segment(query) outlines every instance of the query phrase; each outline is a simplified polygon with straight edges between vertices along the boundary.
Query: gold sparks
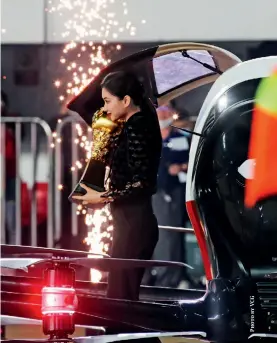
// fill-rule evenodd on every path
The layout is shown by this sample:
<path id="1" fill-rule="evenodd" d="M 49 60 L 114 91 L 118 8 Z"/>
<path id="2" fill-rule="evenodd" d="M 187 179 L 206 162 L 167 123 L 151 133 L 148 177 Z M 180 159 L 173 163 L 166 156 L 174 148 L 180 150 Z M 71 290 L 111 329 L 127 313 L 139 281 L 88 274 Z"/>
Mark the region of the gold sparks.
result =
<path id="1" fill-rule="evenodd" d="M 60 62 L 64 67 L 67 74 L 70 74 L 71 81 L 64 84 L 62 80 L 55 80 L 54 85 L 58 88 L 65 88 L 64 93 L 59 95 L 59 99 L 62 103 L 69 98 L 78 94 L 99 74 L 100 70 L 108 65 L 111 61 L 105 55 L 104 48 L 110 40 L 118 40 L 123 33 L 133 36 L 136 34 L 136 27 L 128 18 L 128 7 L 126 2 L 111 0 L 49 0 L 47 12 L 51 14 L 55 12 L 59 13 L 62 19 L 67 18 L 64 22 L 64 30 L 61 35 L 64 40 L 68 37 L 69 41 L 64 47 L 60 58 Z M 116 44 L 116 50 L 121 50 L 121 44 Z M 145 23 L 144 18 L 140 23 Z"/>
<path id="2" fill-rule="evenodd" d="M 64 22 L 64 30 L 61 35 L 64 41 L 66 38 L 69 42 L 63 47 L 59 61 L 64 71 L 62 79 L 54 80 L 54 86 L 59 90 L 58 98 L 61 104 L 65 104 L 70 99 L 79 94 L 111 61 L 107 56 L 107 45 L 112 41 L 119 41 L 122 34 L 136 35 L 136 26 L 128 18 L 129 10 L 127 5 L 127 1 L 105 0 L 49 0 L 46 11 L 50 14 L 56 12 Z M 112 236 L 113 227 L 111 223 L 111 215 L 107 207 L 90 213 L 80 204 L 77 208 L 77 215 L 83 215 L 85 218 L 85 222 L 88 227 L 88 235 L 84 241 L 89 247 L 89 253 L 103 254 L 108 252 Z M 91 156 L 92 142 L 92 131 L 90 127 L 85 133 L 80 124 L 76 124 L 75 128 L 77 133 L 73 142 L 84 150 L 84 159 L 75 161 L 71 167 L 71 172 L 76 173 L 84 168 L 88 160 Z M 91 282 L 99 282 L 102 277 L 102 273 L 96 270 L 91 270 Z M 53 138 L 56 144 L 62 142 L 62 137 L 58 137 L 57 133 L 53 133 Z M 121 44 L 115 43 L 113 49 L 119 52 L 122 48 Z M 59 185 L 58 190 L 63 191 L 63 185 Z M 144 18 L 140 24 L 145 24 Z M 50 146 L 54 148 L 54 142 Z"/>

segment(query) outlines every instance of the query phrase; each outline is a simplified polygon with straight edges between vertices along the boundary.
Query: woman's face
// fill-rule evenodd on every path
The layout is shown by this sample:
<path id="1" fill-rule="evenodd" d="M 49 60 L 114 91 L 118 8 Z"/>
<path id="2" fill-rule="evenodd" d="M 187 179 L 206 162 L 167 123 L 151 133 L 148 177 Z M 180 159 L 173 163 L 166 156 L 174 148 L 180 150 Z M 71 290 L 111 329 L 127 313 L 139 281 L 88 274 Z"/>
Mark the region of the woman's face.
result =
<path id="1" fill-rule="evenodd" d="M 115 121 L 126 116 L 128 105 L 129 107 L 127 96 L 126 98 L 125 96 L 123 100 L 121 100 L 116 96 L 112 94 L 105 88 L 103 88 L 102 91 L 102 97 L 104 101 L 104 111 L 108 114 L 112 121 Z"/>

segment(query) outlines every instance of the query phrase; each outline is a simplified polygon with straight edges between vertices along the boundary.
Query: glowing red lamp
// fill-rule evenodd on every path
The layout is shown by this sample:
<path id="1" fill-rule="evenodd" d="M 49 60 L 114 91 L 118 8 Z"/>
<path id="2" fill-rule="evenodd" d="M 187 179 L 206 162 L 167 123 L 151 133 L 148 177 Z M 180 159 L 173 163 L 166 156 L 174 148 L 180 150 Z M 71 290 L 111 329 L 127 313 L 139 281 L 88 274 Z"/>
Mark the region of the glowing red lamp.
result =
<path id="1" fill-rule="evenodd" d="M 43 331 L 45 335 L 50 335 L 50 339 L 56 338 L 61 339 L 65 338 L 74 333 L 75 329 L 74 320 L 74 314 L 77 309 L 78 302 L 75 287 L 75 270 L 64 263 L 58 263 L 46 270 L 45 275 L 46 286 L 42 290 L 42 307 L 41 309 L 43 317 Z"/>

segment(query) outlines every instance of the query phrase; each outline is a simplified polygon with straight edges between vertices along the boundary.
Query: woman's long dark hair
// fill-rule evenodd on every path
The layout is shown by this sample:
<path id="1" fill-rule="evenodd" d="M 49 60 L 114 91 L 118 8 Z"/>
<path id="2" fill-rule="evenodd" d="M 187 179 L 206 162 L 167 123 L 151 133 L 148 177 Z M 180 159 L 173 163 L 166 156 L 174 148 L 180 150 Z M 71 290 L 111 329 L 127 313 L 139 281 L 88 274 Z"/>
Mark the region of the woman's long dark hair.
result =
<path id="1" fill-rule="evenodd" d="M 113 95 L 117 97 L 121 100 L 127 95 L 131 98 L 134 104 L 140 108 L 142 112 L 149 112 L 157 116 L 156 110 L 151 100 L 147 96 L 143 84 L 139 80 L 135 74 L 129 71 L 119 71 L 110 73 L 103 79 L 101 83 L 101 87 L 106 89 Z"/>

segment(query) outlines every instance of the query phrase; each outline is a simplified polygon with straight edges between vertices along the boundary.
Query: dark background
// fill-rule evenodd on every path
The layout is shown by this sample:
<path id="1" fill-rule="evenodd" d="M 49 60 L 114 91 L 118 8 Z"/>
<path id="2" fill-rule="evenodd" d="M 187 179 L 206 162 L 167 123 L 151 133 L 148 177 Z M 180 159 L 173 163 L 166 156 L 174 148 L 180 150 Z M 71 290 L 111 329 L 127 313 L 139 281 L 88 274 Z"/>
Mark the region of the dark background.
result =
<path id="1" fill-rule="evenodd" d="M 25 116 L 36 116 L 44 119 L 49 122 L 56 118 L 61 111 L 62 104 L 59 101 L 58 97 L 60 93 L 54 85 L 54 81 L 58 79 L 69 82 L 69 75 L 60 61 L 64 45 L 48 45 L 2 45 L 1 58 L 2 79 L 1 82 L 2 89 L 8 94 L 10 101 L 10 111 Z M 247 60 L 257 57 L 277 54 L 277 40 L 268 42 L 254 41 L 238 41 L 204 42 L 206 43 L 219 46 L 232 52 L 243 60 Z M 170 42 L 154 42 L 150 43 L 123 43 L 120 51 L 115 49 L 116 44 L 106 46 L 105 49 L 106 56 L 113 62 L 121 58 L 154 45 L 169 43 Z M 188 97 L 185 102 L 185 107 L 192 115 L 196 115 L 201 105 L 201 100 L 197 97 Z M 72 59 L 76 58 L 73 53 Z"/>

